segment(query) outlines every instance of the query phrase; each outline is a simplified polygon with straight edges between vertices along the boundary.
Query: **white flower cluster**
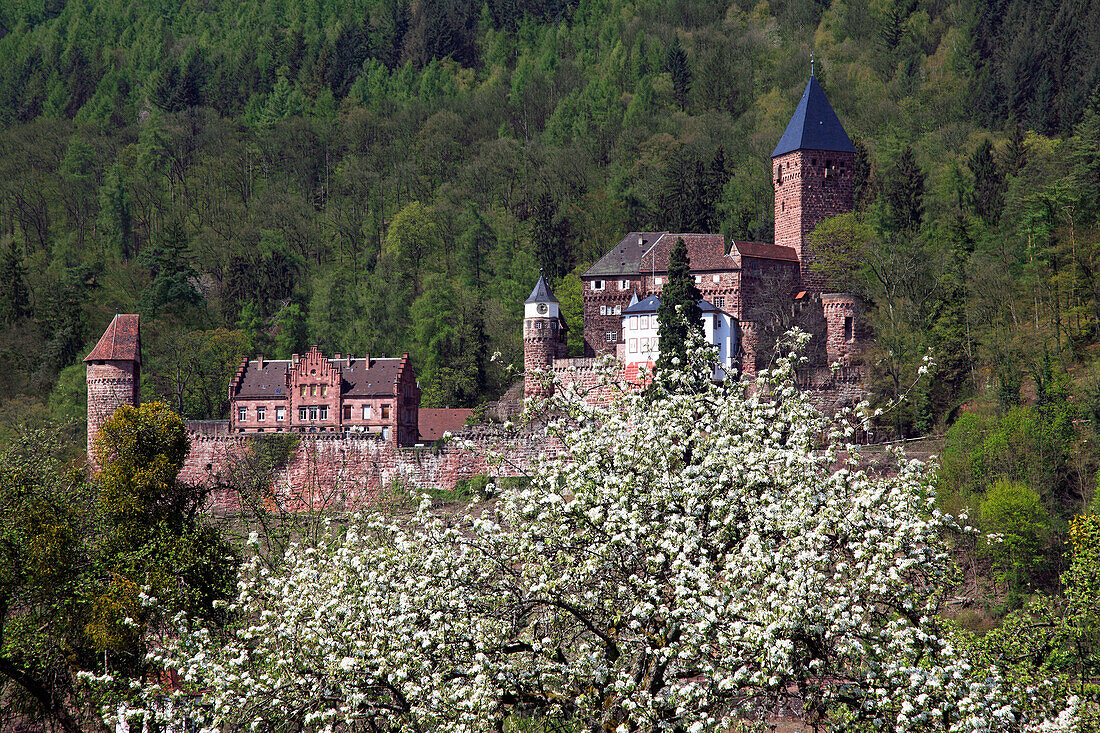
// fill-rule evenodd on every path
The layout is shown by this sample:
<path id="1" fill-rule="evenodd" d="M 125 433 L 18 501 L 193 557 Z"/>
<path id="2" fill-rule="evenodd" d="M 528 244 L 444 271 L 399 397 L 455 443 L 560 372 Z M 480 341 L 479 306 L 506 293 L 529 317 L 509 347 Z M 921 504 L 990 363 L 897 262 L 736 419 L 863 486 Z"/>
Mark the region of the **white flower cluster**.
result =
<path id="1" fill-rule="evenodd" d="M 1025 725 L 1006 687 L 994 674 L 971 668 L 939 626 L 935 611 L 952 566 L 940 540 L 951 520 L 935 511 L 929 471 L 920 462 L 903 460 L 890 476 L 871 475 L 793 383 L 792 360 L 761 376 L 751 398 L 735 383 L 684 395 L 661 380 L 604 408 L 562 399 L 547 429 L 567 446 L 568 460 L 545 460 L 528 487 L 504 491 L 492 515 L 435 517 L 426 501 L 411 522 L 367 514 L 322 548 L 294 547 L 274 573 L 257 562 L 243 568 L 232 613 L 240 622 L 226 631 L 186 626 L 154 660 L 181 677 L 172 691 L 146 684 L 127 710 L 177 727 L 186 718 L 199 730 L 433 730 L 491 733 L 507 718 L 561 722 L 594 730 L 735 730 L 785 705 L 816 721 L 844 722 L 878 730 L 995 731 Z"/>

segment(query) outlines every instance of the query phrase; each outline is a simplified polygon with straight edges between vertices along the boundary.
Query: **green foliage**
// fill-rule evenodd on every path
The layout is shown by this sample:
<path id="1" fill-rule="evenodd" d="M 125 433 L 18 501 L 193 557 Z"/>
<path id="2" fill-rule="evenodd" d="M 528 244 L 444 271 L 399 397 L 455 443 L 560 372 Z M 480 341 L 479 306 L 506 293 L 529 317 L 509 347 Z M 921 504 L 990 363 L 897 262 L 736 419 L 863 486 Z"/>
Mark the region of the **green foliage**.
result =
<path id="1" fill-rule="evenodd" d="M 27 433 L 0 452 L 0 706 L 12 705 L 39 714 L 64 731 L 78 732 L 78 721 L 98 709 L 77 681 L 78 672 L 144 673 L 146 645 L 172 614 L 182 610 L 211 617 L 213 600 L 224 599 L 232 586 L 235 560 L 220 536 L 196 517 L 205 493 L 178 483 L 177 476 L 188 444 L 181 420 L 160 404 L 121 408 L 105 425 L 97 442 L 97 456 L 111 461 L 88 483 L 81 466 L 66 466 L 59 457 L 66 452 L 55 433 Z M 142 601 L 144 595 L 156 597 L 167 605 L 157 610 Z M 11 720 L 13 709 L 0 707 L 0 717 Z"/>
<path id="2" fill-rule="evenodd" d="M 668 268 L 668 279 L 660 294 L 660 305 L 657 312 L 658 324 L 658 335 L 661 345 L 656 369 L 677 369 L 685 365 L 690 334 L 694 332 L 700 336 L 704 333 L 701 321 L 702 313 L 698 305 L 701 295 L 690 272 L 690 262 L 683 237 L 677 239 L 670 254 Z"/>
<path id="3" fill-rule="evenodd" d="M 1050 520 L 1038 492 L 1023 483 L 1011 481 L 1002 478 L 995 481 L 984 494 L 980 503 L 980 519 L 987 538 L 986 549 L 1000 578 L 1013 587 L 1020 587 L 1043 562 Z"/>

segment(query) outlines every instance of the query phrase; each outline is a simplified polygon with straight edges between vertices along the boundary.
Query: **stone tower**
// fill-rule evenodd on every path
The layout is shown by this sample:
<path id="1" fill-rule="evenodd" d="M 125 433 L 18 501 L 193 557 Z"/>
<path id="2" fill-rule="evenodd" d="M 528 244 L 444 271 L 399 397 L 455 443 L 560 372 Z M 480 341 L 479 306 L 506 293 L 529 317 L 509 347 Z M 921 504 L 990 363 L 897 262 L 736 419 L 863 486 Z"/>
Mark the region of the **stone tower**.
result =
<path id="1" fill-rule="evenodd" d="M 95 471 L 93 452 L 94 441 L 103 423 L 110 418 L 118 407 L 124 405 L 138 406 L 139 402 L 141 356 L 138 315 L 129 314 L 115 316 L 97 344 L 85 359 L 88 394 L 87 413 L 87 445 L 89 464 Z"/>
<path id="2" fill-rule="evenodd" d="M 807 237 L 822 220 L 851 210 L 853 206 L 853 174 L 855 149 L 815 77 L 812 74 L 793 116 L 772 155 L 772 176 L 775 195 L 775 244 L 793 247 L 799 257 L 803 287 L 809 291 L 819 294 L 832 289 L 826 277 L 813 269 L 814 253 L 809 250 Z"/>
<path id="3" fill-rule="evenodd" d="M 560 313 L 560 305 L 540 272 L 539 280 L 524 306 L 524 368 L 525 374 L 524 397 L 548 396 L 543 381 L 533 372 L 550 370 L 554 359 L 565 357 L 567 353 L 566 336 L 566 325 Z"/>

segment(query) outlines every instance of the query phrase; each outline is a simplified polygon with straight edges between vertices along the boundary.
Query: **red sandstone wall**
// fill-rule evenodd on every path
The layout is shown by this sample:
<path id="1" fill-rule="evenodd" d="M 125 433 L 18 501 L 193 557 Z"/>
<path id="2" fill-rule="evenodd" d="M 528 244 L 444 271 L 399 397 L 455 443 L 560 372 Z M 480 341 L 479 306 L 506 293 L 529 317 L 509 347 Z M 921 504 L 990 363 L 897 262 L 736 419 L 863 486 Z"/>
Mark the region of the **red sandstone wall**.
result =
<path id="1" fill-rule="evenodd" d="M 301 435 L 294 456 L 275 478 L 272 495 L 283 509 L 289 511 L 340 510 L 364 506 L 376 501 L 383 488 L 398 485 L 410 491 L 451 490 L 459 480 L 478 474 L 498 476 L 521 476 L 534 468 L 539 457 L 555 455 L 561 447 L 543 436 L 533 435 L 517 438 L 488 427 L 463 431 L 460 442 L 450 443 L 442 450 L 397 447 L 391 442 L 363 436 L 310 434 Z M 235 492 L 221 488 L 230 481 L 236 465 L 246 454 L 251 437 L 242 435 L 212 435 L 191 431 L 191 451 L 181 474 L 181 480 L 217 489 L 213 499 L 217 510 L 231 512 L 240 508 Z"/>

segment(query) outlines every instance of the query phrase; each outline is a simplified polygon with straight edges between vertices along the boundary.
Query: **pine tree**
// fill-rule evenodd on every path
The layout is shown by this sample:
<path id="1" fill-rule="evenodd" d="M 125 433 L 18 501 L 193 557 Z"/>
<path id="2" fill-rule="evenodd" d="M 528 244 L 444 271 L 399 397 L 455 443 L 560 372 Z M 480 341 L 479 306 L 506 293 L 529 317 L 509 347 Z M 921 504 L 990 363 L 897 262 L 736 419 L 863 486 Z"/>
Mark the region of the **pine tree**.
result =
<path id="1" fill-rule="evenodd" d="M 853 140 L 853 145 L 855 149 L 855 155 L 853 167 L 853 194 L 855 210 L 863 211 L 873 199 L 877 193 L 875 183 L 873 165 L 870 154 L 865 144 L 858 138 Z"/>
<path id="2" fill-rule="evenodd" d="M 656 367 L 660 369 L 677 369 L 686 364 L 687 346 L 690 332 L 694 331 L 701 336 L 703 332 L 701 311 L 698 302 L 702 297 L 690 272 L 690 262 L 685 241 L 681 236 L 676 242 L 669 257 L 668 280 L 660 293 L 660 305 L 657 312 L 659 345 L 660 352 Z"/>
<path id="3" fill-rule="evenodd" d="M 923 201 L 926 176 L 918 165 L 912 146 L 906 146 L 886 183 L 884 193 L 890 208 L 894 226 L 899 230 L 913 231 L 920 228 L 924 210 Z"/>
<path id="4" fill-rule="evenodd" d="M 1023 126 L 1017 122 L 1012 125 L 1008 142 L 1005 152 L 1003 162 L 1004 171 L 1006 175 L 1017 175 L 1022 168 L 1027 164 L 1028 148 Z"/>
<path id="5" fill-rule="evenodd" d="M 686 53 L 681 46 L 677 36 L 668 51 L 666 59 L 666 69 L 670 75 L 675 96 L 681 108 L 685 109 L 692 81 L 692 75 Z"/>
<path id="6" fill-rule="evenodd" d="M 1100 92 L 1094 95 L 1085 111 L 1081 123 L 1076 127 L 1070 156 L 1073 166 L 1072 171 L 1073 181 L 1081 202 L 1081 207 L 1088 220 L 1093 221 L 1100 219 Z"/>
<path id="7" fill-rule="evenodd" d="M 26 272 L 21 258 L 13 238 L 9 238 L 6 246 L 0 253 L 0 322 L 10 325 L 29 313 L 29 296 L 25 278 Z"/>
<path id="8" fill-rule="evenodd" d="M 992 225 L 999 220 L 1004 204 L 1004 177 L 993 155 L 993 146 L 987 137 L 969 159 L 969 168 L 975 179 L 975 195 L 974 204 L 975 212 L 986 223 Z"/>

